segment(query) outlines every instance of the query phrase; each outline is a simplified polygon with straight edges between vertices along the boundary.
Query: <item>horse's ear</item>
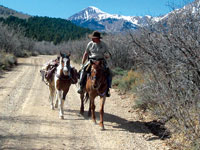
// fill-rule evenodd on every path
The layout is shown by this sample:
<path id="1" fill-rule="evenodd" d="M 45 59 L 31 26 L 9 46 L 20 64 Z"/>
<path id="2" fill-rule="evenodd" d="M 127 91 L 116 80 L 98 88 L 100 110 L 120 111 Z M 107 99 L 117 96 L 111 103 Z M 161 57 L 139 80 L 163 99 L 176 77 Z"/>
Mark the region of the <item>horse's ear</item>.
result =
<path id="1" fill-rule="evenodd" d="M 60 50 L 60 56 L 63 57 L 63 54 Z"/>
<path id="2" fill-rule="evenodd" d="M 71 56 L 71 52 L 70 51 L 67 55 L 69 58 Z"/>

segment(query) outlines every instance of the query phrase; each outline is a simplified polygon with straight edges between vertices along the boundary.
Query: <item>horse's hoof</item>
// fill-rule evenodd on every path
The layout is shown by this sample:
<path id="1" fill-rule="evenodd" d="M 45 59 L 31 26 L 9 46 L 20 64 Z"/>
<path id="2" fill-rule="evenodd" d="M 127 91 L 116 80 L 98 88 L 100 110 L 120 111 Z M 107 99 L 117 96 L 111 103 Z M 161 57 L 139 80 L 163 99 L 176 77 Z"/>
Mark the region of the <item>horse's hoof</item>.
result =
<path id="1" fill-rule="evenodd" d="M 97 124 L 95 120 L 93 120 L 93 124 L 96 125 Z"/>
<path id="2" fill-rule="evenodd" d="M 103 123 L 99 123 L 100 129 L 101 131 L 105 130 L 104 125 Z"/>
<path id="3" fill-rule="evenodd" d="M 84 115 L 84 111 L 80 111 L 80 114 L 83 115 Z"/>
<path id="4" fill-rule="evenodd" d="M 51 106 L 51 109 L 54 110 L 54 108 L 55 107 Z"/>
<path id="5" fill-rule="evenodd" d="M 88 117 L 91 117 L 91 113 L 88 113 Z"/>
<path id="6" fill-rule="evenodd" d="M 101 126 L 100 129 L 102 131 L 106 130 L 105 129 L 104 126 Z"/>
<path id="7" fill-rule="evenodd" d="M 64 118 L 64 116 L 60 116 L 59 118 L 63 120 Z"/>

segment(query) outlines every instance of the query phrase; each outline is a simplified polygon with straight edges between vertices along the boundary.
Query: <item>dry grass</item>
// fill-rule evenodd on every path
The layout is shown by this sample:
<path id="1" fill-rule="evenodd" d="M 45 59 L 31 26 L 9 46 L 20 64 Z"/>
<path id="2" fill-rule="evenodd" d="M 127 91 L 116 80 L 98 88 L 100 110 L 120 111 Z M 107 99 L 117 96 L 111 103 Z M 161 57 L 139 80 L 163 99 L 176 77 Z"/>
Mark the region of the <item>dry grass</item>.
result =
<path id="1" fill-rule="evenodd" d="M 144 79 L 143 78 L 142 73 L 135 71 L 131 70 L 127 72 L 128 71 L 122 70 L 121 71 L 118 67 L 117 69 L 118 70 L 117 74 L 115 73 L 114 81 L 113 82 L 113 86 L 120 89 L 121 90 L 127 92 L 134 92 L 135 90 L 135 88 L 144 83 Z M 116 71 L 117 70 L 113 71 L 116 72 Z"/>
<path id="2" fill-rule="evenodd" d="M 8 69 L 17 64 L 17 59 L 14 55 L 6 53 L 0 53 L 0 69 L 4 69 L 4 70 Z"/>

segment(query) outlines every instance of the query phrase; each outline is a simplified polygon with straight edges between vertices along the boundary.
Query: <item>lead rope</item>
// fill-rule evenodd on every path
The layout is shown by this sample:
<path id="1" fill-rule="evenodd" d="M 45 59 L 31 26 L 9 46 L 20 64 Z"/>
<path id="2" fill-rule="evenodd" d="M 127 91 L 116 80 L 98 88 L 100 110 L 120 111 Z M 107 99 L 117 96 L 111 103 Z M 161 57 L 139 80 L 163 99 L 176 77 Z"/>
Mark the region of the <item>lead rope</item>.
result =
<path id="1" fill-rule="evenodd" d="M 43 80 L 44 83 L 48 86 L 49 86 L 49 83 Z"/>
<path id="2" fill-rule="evenodd" d="M 43 70 L 40 70 L 40 73 L 42 77 L 42 81 L 48 86 L 49 86 L 49 83 L 45 81 L 45 74 L 41 72 Z"/>

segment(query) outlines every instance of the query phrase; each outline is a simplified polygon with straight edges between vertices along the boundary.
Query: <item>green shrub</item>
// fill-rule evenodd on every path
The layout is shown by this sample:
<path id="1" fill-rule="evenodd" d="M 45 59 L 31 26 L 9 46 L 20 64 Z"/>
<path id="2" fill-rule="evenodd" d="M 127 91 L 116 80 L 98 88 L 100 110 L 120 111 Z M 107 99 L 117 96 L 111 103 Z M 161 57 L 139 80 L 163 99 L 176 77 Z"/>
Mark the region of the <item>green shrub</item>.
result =
<path id="1" fill-rule="evenodd" d="M 128 71 L 123 69 L 119 67 L 117 67 L 113 69 L 112 72 L 113 76 L 123 76 L 127 75 Z"/>
<path id="2" fill-rule="evenodd" d="M 8 61 L 9 66 L 12 66 L 17 64 L 17 59 L 14 55 L 10 54 L 7 54 L 6 57 L 7 63 Z"/>
<path id="3" fill-rule="evenodd" d="M 131 92 L 135 91 L 135 87 L 136 87 L 143 83 L 145 81 L 141 78 L 143 78 L 141 73 L 133 71 L 134 70 L 127 71 L 120 68 L 115 68 L 113 72 L 114 76 L 113 82 L 113 86 L 118 86 L 116 87 L 123 91 L 131 91 Z"/>
<path id="4" fill-rule="evenodd" d="M 19 50 L 17 51 L 13 54 L 17 57 L 28 57 L 32 55 L 32 52 L 24 50 Z"/>
<path id="5" fill-rule="evenodd" d="M 33 51 L 31 55 L 34 56 L 38 56 L 39 54 L 39 52 L 35 51 Z"/>
<path id="6" fill-rule="evenodd" d="M 192 150 L 199 150 L 200 148 L 200 139 L 197 139 L 192 145 Z"/>
<path id="7" fill-rule="evenodd" d="M 126 76 L 127 74 L 127 70 L 123 70 L 122 68 L 117 67 L 112 70 L 113 79 L 112 84 L 113 86 L 118 88 L 121 87 L 120 90 L 122 88 L 123 90 L 123 85 L 124 85 L 122 80 L 123 76 Z"/>
<path id="8" fill-rule="evenodd" d="M 12 54 L 1 53 L 0 56 L 0 69 L 5 69 L 3 70 L 8 69 L 17 64 L 17 58 Z"/>

